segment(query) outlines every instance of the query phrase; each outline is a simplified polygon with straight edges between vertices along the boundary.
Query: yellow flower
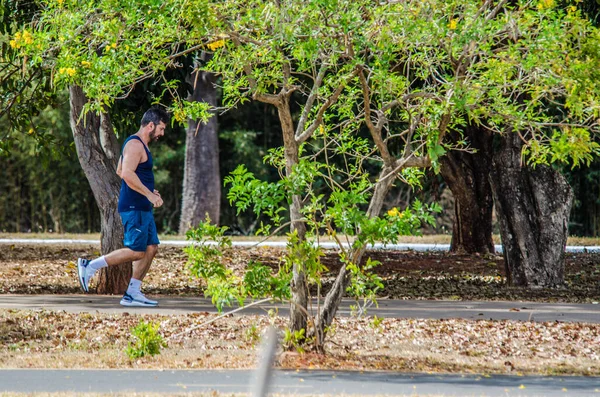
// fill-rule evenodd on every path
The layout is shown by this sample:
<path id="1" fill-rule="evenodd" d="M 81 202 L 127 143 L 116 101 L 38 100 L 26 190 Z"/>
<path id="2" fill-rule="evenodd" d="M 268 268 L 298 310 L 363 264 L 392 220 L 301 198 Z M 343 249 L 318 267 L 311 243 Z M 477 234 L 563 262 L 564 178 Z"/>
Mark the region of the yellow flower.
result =
<path id="1" fill-rule="evenodd" d="M 569 7 L 569 9 L 572 13 L 573 12 L 577 11 L 577 7 L 573 5 Z"/>
<path id="2" fill-rule="evenodd" d="M 87 68 L 91 67 L 91 62 L 87 61 L 83 60 L 85 61 L 81 61 L 81 65 Z"/>
<path id="3" fill-rule="evenodd" d="M 554 0 L 540 0 L 537 7 L 540 10 L 553 8 L 555 4 Z"/>
<path id="4" fill-rule="evenodd" d="M 34 133 L 34 129 L 32 128 L 30 128 L 28 132 L 29 135 L 30 133 L 30 135 Z"/>
<path id="5" fill-rule="evenodd" d="M 323 125 L 321 124 L 319 127 L 319 132 L 322 134 L 324 134 L 325 130 Z"/>
<path id="6" fill-rule="evenodd" d="M 207 45 L 208 48 L 212 51 L 213 51 L 224 46 L 225 45 L 225 41 L 221 39 L 208 44 Z"/>
<path id="7" fill-rule="evenodd" d="M 27 31 L 24 31 L 22 35 L 22 39 L 24 40 L 25 44 L 32 44 L 33 42 L 33 38 L 31 34 Z"/>
<path id="8" fill-rule="evenodd" d="M 395 207 L 393 208 L 387 212 L 388 215 L 392 217 L 397 216 L 400 214 L 397 208 Z"/>
<path id="9" fill-rule="evenodd" d="M 11 48 L 19 48 L 19 46 L 17 42 L 15 41 L 17 40 L 10 40 L 10 42 L 9 43 Z"/>
<path id="10" fill-rule="evenodd" d="M 64 1 L 65 0 L 57 0 L 58 5 L 61 6 L 62 6 L 62 5 Z"/>
<path id="11" fill-rule="evenodd" d="M 59 77 L 61 75 L 65 75 L 65 74 L 72 77 L 73 76 L 76 74 L 76 69 L 69 67 L 67 68 L 63 67 L 59 69 L 58 73 Z"/>
<path id="12" fill-rule="evenodd" d="M 21 38 L 21 32 L 17 32 L 15 35 L 15 39 L 18 40 Z"/>
<path id="13" fill-rule="evenodd" d="M 451 21 L 450 19 L 450 22 L 448 26 L 450 30 L 455 30 L 457 27 L 457 21 L 456 19 L 452 19 Z"/>

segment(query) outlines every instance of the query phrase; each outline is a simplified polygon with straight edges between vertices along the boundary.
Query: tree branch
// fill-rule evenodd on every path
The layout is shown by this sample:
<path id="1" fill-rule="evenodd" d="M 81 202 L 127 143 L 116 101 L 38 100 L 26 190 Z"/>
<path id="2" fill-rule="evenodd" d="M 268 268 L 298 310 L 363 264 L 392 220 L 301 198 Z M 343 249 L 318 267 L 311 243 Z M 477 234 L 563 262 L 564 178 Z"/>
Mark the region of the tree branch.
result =
<path id="1" fill-rule="evenodd" d="M 381 154 L 385 164 L 392 164 L 394 160 L 382 138 L 381 132 L 381 128 L 378 129 L 373 123 L 371 119 L 371 104 L 369 95 L 370 91 L 367 80 L 364 74 L 364 69 L 362 65 L 358 67 L 358 73 L 362 88 L 364 104 L 365 120 L 367 126 L 377 147 Z"/>
<path id="2" fill-rule="evenodd" d="M 261 94 L 257 92 L 256 93 L 257 85 L 256 79 L 252 75 L 252 68 L 248 63 L 243 66 L 244 73 L 246 74 L 251 90 L 253 91 L 252 98 L 261 102 L 268 103 L 278 107 L 281 103 L 281 100 L 278 95 L 268 94 Z M 239 36 L 234 34 L 230 34 L 235 45 L 240 46 L 241 44 Z"/>
<path id="3" fill-rule="evenodd" d="M 310 94 L 308 98 L 297 126 L 295 135 L 297 140 L 300 135 L 301 135 L 301 131 L 305 131 L 304 130 L 308 117 L 318 93 L 318 90 L 320 87 L 324 78 L 327 68 L 325 64 L 326 63 L 322 63 L 319 71 Z"/>
<path id="4" fill-rule="evenodd" d="M 318 111 L 315 119 L 307 129 L 299 135 L 295 135 L 296 142 L 300 144 L 307 140 L 314 132 L 322 122 L 323 116 L 326 110 L 330 108 L 337 100 L 341 94 L 346 85 L 346 79 L 337 87 L 335 91 L 325 102 Z M 348 81 L 353 78 L 356 72 L 355 70 L 347 79 Z M 299 129 L 297 127 L 297 132 Z"/>
<path id="5" fill-rule="evenodd" d="M 412 136 L 413 136 L 416 129 L 421 120 L 421 114 L 420 114 L 414 119 L 412 119 L 409 128 L 408 135 L 406 140 L 405 145 L 403 156 L 403 158 L 407 158 L 412 155 Z"/>
<path id="6" fill-rule="evenodd" d="M 403 169 L 408 168 L 416 167 L 417 168 L 426 168 L 432 165 L 429 156 L 413 156 L 412 154 L 407 158 L 404 157 L 396 160 L 393 165 L 394 166 L 393 170 L 384 176 L 385 177 L 380 178 L 378 182 L 383 181 L 391 177 L 396 174 Z"/>

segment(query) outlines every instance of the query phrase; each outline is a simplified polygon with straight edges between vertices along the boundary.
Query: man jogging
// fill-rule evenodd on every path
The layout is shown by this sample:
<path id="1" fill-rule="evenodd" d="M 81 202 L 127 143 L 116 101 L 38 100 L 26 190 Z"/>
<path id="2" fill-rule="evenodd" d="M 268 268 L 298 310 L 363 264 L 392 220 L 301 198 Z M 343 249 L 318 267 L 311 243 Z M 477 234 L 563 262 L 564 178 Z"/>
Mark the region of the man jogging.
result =
<path id="1" fill-rule="evenodd" d="M 158 302 L 145 297 L 141 290 L 141 284 L 157 252 L 159 243 L 152 208 L 161 206 L 163 201 L 158 191 L 154 190 L 153 159 L 147 145 L 152 141 L 156 141 L 164 135 L 165 128 L 169 121 L 169 114 L 161 108 L 151 108 L 143 115 L 139 131 L 126 139 L 122 149 L 122 153 L 118 166 L 117 173 L 122 179 L 118 208 L 124 227 L 124 248 L 117 250 L 93 260 L 79 258 L 77 262 L 79 283 L 84 292 L 88 292 L 89 281 L 99 269 L 128 262 L 133 262 L 133 276 L 125 293 L 120 302 L 122 306 L 134 306 L 149 307 L 158 306 Z"/>

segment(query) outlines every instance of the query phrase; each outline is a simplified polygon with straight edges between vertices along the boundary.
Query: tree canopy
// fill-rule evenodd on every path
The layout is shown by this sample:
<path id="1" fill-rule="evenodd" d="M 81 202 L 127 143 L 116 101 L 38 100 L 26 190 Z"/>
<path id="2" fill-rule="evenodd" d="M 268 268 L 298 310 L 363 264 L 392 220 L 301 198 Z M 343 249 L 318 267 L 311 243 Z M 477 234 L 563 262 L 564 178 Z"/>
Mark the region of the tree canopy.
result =
<path id="1" fill-rule="evenodd" d="M 223 102 L 226 109 L 252 96 L 271 95 L 283 88 L 305 92 L 303 107 L 312 111 L 302 113 L 297 129 L 314 123 L 306 132 L 316 129 L 320 119 L 345 121 L 348 128 L 362 111 L 364 124 L 376 123 L 379 110 L 403 130 L 409 119 L 416 125 L 411 140 L 426 142 L 427 152 L 434 161 L 446 150 L 436 143 L 446 128 L 458 128 L 468 120 L 485 125 L 500 134 L 512 130 L 528 141 L 524 153 L 537 163 L 567 161 L 575 165 L 588 160 L 597 147 L 591 138 L 598 126 L 599 34 L 573 4 L 563 9 L 553 0 L 535 2 L 453 1 L 425 0 L 406 2 L 343 1 L 339 0 L 290 2 L 236 1 L 212 2 L 207 0 L 131 1 L 96 0 L 82 3 L 66 0 L 45 2 L 39 18 L 14 34 L 9 45 L 20 57 L 23 71 L 41 67 L 51 72 L 53 87 L 79 84 L 90 99 L 90 109 L 99 110 L 125 95 L 140 81 L 151 78 L 168 92 L 180 82 L 164 79 L 164 70 L 181 66 L 180 56 L 201 51 L 215 51 L 215 58 L 205 67 L 222 75 Z M 173 107 L 175 119 L 182 122 L 188 117 L 208 117 L 206 105 L 180 100 Z M 344 85 L 326 115 L 314 103 L 324 103 Z M 318 91 L 310 95 L 317 81 Z"/>

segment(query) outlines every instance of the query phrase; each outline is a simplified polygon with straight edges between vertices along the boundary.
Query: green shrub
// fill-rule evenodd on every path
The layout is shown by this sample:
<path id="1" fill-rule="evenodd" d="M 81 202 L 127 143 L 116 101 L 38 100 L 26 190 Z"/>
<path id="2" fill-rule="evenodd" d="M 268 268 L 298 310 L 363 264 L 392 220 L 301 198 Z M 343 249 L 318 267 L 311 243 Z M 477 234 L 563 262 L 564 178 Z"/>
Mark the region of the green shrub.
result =
<path id="1" fill-rule="evenodd" d="M 142 320 L 137 326 L 132 329 L 132 334 L 136 340 L 134 344 L 130 342 L 126 350 L 128 357 L 132 359 L 140 358 L 149 355 L 153 356 L 159 354 L 162 347 L 167 347 L 167 344 L 163 337 L 158 332 L 159 326 L 161 326 L 157 323 L 146 322 Z"/>

